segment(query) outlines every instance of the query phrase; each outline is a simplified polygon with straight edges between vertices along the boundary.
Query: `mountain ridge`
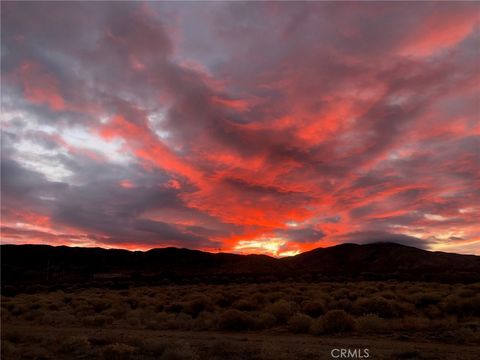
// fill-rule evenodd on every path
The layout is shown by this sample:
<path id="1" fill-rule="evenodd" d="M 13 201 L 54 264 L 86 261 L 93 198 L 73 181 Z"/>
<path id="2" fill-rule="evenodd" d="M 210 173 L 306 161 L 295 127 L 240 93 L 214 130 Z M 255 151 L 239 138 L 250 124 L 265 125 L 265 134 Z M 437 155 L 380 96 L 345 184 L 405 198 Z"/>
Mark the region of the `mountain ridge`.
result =
<path id="1" fill-rule="evenodd" d="M 90 248 L 43 245 L 1 245 L 2 275 L 2 285 L 17 286 L 23 285 L 104 282 L 132 282 L 140 284 L 199 282 L 224 283 L 242 281 L 260 282 L 293 279 L 307 281 L 380 280 L 392 279 L 412 281 L 419 280 L 445 282 L 473 282 L 480 281 L 480 256 L 428 251 L 396 243 L 384 242 L 376 242 L 368 244 L 357 244 L 347 243 L 329 247 L 314 249 L 291 257 L 277 258 L 261 254 L 253 254 L 211 253 L 198 250 L 171 247 L 151 249 L 147 251 L 134 251 L 119 249 Z"/>

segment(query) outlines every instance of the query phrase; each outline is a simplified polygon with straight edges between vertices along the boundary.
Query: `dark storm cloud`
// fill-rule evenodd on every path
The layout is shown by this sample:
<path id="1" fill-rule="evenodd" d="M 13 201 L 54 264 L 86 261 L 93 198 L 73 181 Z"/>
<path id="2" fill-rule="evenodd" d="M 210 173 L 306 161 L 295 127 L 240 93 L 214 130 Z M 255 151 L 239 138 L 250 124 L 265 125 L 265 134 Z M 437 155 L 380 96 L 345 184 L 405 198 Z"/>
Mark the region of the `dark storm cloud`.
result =
<path id="1" fill-rule="evenodd" d="M 314 243 L 322 239 L 326 235 L 322 231 L 312 228 L 301 228 L 297 229 L 293 228 L 294 229 L 289 229 L 278 231 L 278 234 L 286 238 L 290 241 L 296 243 Z"/>
<path id="2" fill-rule="evenodd" d="M 363 232 L 358 232 L 345 234 L 341 236 L 342 242 L 348 242 L 360 244 L 364 244 L 382 242 L 390 242 L 425 249 L 429 249 L 429 242 L 423 239 L 421 239 L 411 236 L 378 231 L 365 231 Z"/>

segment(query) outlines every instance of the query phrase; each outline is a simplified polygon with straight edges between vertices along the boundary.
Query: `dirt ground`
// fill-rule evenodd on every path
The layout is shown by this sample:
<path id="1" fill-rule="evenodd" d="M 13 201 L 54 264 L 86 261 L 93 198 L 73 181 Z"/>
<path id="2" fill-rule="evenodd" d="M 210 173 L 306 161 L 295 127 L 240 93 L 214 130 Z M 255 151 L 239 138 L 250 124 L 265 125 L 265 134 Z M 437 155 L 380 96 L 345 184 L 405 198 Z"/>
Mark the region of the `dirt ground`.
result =
<path id="1" fill-rule="evenodd" d="M 2 339 L 3 359 L 119 359 L 264 359 L 270 360 L 303 359 L 328 359 L 341 358 L 341 349 L 350 349 L 350 358 L 389 359 L 459 359 L 472 360 L 480 358 L 480 351 L 477 346 L 445 344 L 434 342 L 417 342 L 413 339 L 395 339 L 387 337 L 357 337 L 297 335 L 268 332 L 261 333 L 245 332 L 240 333 L 230 332 L 198 331 L 163 331 L 123 329 L 35 326 L 16 324 L 3 324 Z M 356 358 L 352 356 L 355 349 L 357 349 Z"/>

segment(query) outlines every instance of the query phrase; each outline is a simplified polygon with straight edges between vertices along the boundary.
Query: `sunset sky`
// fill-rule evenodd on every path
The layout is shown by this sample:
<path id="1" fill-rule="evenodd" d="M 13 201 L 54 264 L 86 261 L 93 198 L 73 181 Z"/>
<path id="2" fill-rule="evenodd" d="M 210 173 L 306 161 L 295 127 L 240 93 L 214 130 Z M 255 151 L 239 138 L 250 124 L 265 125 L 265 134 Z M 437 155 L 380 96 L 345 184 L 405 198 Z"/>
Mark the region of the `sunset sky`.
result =
<path id="1" fill-rule="evenodd" d="M 2 242 L 143 249 L 171 246 L 208 250 L 286 256 L 314 248 L 349 242 L 393 241 L 432 250 L 480 254 L 480 3 L 470 2 L 339 2 L 266 2 L 260 3 L 220 2 L 183 3 L 173 2 L 130 3 L 125 2 L 2 2 L 2 79 L 1 206 Z"/>

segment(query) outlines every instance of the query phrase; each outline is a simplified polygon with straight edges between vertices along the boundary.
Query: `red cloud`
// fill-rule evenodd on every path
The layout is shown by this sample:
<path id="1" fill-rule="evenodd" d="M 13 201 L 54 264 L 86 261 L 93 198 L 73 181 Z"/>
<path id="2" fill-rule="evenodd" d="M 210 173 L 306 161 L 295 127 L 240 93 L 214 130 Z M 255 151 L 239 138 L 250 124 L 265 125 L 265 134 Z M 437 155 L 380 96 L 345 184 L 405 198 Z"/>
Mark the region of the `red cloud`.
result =
<path id="1" fill-rule="evenodd" d="M 351 239 L 402 233 L 406 240 L 421 239 L 434 249 L 472 249 L 479 240 L 478 216 L 478 67 L 479 58 L 475 38 L 479 20 L 477 4 L 331 4 L 327 3 L 257 4 L 251 13 L 237 12 L 238 4 L 215 4 L 212 14 L 200 13 L 195 17 L 180 4 L 171 4 L 177 16 L 173 20 L 162 3 L 109 8 L 91 3 L 54 8 L 60 23 L 40 24 L 14 6 L 9 6 L 12 33 L 6 38 L 11 49 L 8 72 L 28 102 L 45 105 L 40 111 L 10 100 L 10 108 L 22 113 L 34 112 L 39 124 L 48 125 L 50 134 L 10 121 L 7 127 L 16 137 L 6 145 L 5 160 L 11 175 L 1 188 L 7 195 L 8 206 L 21 208 L 6 225 L 11 237 L 27 239 L 26 229 L 14 230 L 15 217 L 31 226 L 29 234 L 45 241 L 49 234 L 59 241 L 84 242 L 131 248 L 144 248 L 170 244 L 210 249 L 288 254 Z M 79 127 L 130 154 L 128 161 L 117 161 L 69 144 Z M 72 173 L 64 182 L 50 180 L 62 166 Z M 65 21 L 73 22 L 67 36 L 61 33 Z M 42 4 L 31 7 L 46 12 L 51 5 Z M 46 217 L 34 217 L 28 218 L 29 211 Z"/>
<path id="2" fill-rule="evenodd" d="M 58 82 L 56 78 L 45 70 L 40 64 L 26 60 L 20 67 L 18 73 L 26 99 L 35 103 L 48 105 L 51 109 L 56 111 L 65 109 L 66 106 L 65 101 L 60 92 Z"/>

